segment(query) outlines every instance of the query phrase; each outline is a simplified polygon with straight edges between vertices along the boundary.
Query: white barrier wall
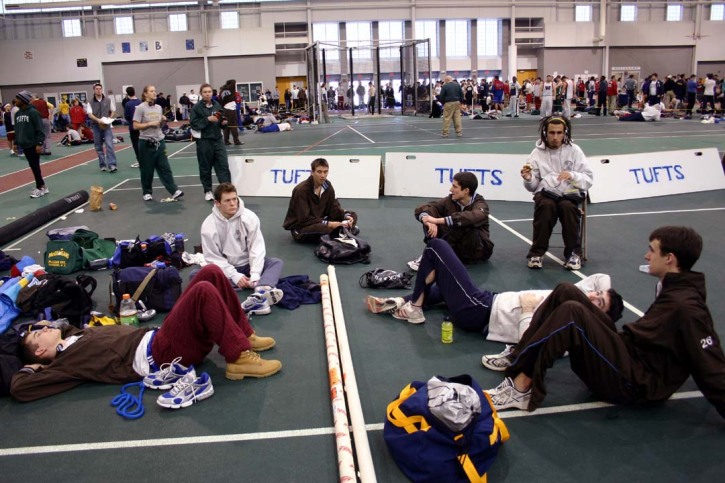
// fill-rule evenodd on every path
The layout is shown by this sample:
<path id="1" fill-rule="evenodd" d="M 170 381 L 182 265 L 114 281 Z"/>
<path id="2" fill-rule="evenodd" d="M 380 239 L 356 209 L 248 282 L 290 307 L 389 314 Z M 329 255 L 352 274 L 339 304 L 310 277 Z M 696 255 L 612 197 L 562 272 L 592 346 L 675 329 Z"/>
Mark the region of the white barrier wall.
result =
<path id="1" fill-rule="evenodd" d="M 385 153 L 385 186 L 384 195 L 389 196 L 442 197 L 448 192 L 455 174 L 461 171 L 471 171 L 478 177 L 479 185 L 477 192 L 487 200 L 532 201 L 532 194 L 523 187 L 520 171 L 528 156 L 523 155 L 438 153 L 393 153 Z"/>
<path id="2" fill-rule="evenodd" d="M 253 156 L 230 156 L 229 161 L 232 180 L 241 196 L 257 196 L 290 197 L 294 187 L 310 176 L 310 163 L 319 156 Z M 328 161 L 330 168 L 328 179 L 332 184 L 338 198 L 378 199 L 379 193 L 381 156 L 322 156 Z"/>
<path id="3" fill-rule="evenodd" d="M 592 202 L 604 202 L 635 199 L 721 189 L 725 189 L 725 178 L 718 153 L 716 148 L 608 156 L 589 156 L 588 160 L 594 173 L 594 183 L 588 194 Z"/>

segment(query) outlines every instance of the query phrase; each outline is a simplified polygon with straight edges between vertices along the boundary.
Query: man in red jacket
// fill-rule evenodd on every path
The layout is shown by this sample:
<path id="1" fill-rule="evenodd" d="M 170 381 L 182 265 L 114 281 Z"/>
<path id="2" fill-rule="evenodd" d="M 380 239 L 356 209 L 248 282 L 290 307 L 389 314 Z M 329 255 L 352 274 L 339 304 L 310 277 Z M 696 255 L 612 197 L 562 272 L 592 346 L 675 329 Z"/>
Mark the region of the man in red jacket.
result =
<path id="1" fill-rule="evenodd" d="M 607 95 L 608 107 L 610 115 L 614 116 L 614 112 L 617 108 L 618 85 L 617 81 L 616 76 L 612 75 L 609 83 L 607 89 Z"/>
<path id="2" fill-rule="evenodd" d="M 704 395 L 725 419 L 725 357 L 706 302 L 705 279 L 704 274 L 690 270 L 701 254 L 703 240 L 698 233 L 688 227 L 664 226 L 650 233 L 648 250 L 644 257 L 649 264 L 649 273 L 659 279 L 655 301 L 639 320 L 625 325 L 619 333 L 610 319 L 597 310 L 582 292 L 570 284 L 560 284 L 536 311 L 531 323 L 513 353 L 513 361 L 506 372 L 507 377 L 499 386 L 488 391 L 497 409 L 517 408 L 532 411 L 538 408 L 546 396 L 544 380 L 547 370 L 568 351 L 571 368 L 598 398 L 617 404 L 666 400 L 681 387 L 690 375 Z"/>

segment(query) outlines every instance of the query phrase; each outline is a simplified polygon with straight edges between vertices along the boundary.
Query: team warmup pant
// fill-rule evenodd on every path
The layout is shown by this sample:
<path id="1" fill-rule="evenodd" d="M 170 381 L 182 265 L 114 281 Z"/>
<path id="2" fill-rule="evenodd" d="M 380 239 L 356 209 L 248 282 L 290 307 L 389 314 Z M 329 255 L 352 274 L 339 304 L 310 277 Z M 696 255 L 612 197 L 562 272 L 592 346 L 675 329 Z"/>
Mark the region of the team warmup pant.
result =
<path id="1" fill-rule="evenodd" d="M 211 264 L 205 266 L 197 273 L 164 321 L 152 341 L 152 355 L 156 364 L 168 363 L 177 357 L 182 357 L 182 365 L 200 364 L 211 351 L 216 343 L 219 352 L 227 362 L 235 362 L 243 352 L 252 348 L 247 338 L 254 333 L 236 295 L 224 273 L 218 266 Z"/>
<path id="2" fill-rule="evenodd" d="M 223 128 L 224 132 L 224 142 L 229 144 L 229 135 L 231 134 L 233 141 L 235 145 L 240 145 L 239 136 L 237 114 L 237 110 L 225 109 L 223 111 L 225 117 L 227 121 L 227 125 Z"/>
<path id="3" fill-rule="evenodd" d="M 259 280 L 257 286 L 263 286 L 276 287 L 282 272 L 283 264 L 283 260 L 276 258 L 269 258 L 265 257 L 263 269 Z M 248 277 L 250 276 L 250 264 L 245 264 L 247 265 L 234 267 L 238 272 L 243 274 Z"/>
<path id="4" fill-rule="evenodd" d="M 641 112 L 637 112 L 629 115 L 619 117 L 619 121 L 640 122 L 645 122 L 645 120 Z"/>
<path id="5" fill-rule="evenodd" d="M 174 194 L 178 188 L 174 180 L 172 171 L 167 156 L 164 140 L 156 141 L 145 139 L 139 139 L 139 163 L 142 192 L 144 194 L 152 194 L 154 171 L 158 174 L 159 179 L 170 194 Z"/>
<path id="6" fill-rule="evenodd" d="M 231 176 L 228 161 L 227 153 L 224 142 L 221 138 L 217 139 L 202 138 L 196 140 L 196 149 L 200 179 L 204 193 L 212 191 L 212 168 L 214 169 L 219 183 L 226 182 L 231 182 Z"/>
<path id="7" fill-rule="evenodd" d="M 568 351 L 570 364 L 573 371 L 599 399 L 614 403 L 625 403 L 635 400 L 634 370 L 637 363 L 632 358 L 614 324 L 607 315 L 594 306 L 580 290 L 570 283 L 563 283 L 558 285 L 537 309 L 529 326 L 516 347 L 512 364 L 506 371 L 506 376 L 514 378 L 521 372 L 532 379 L 532 396 L 528 408 L 531 412 L 540 406 L 546 395 L 545 376 L 548 369 Z"/>
<path id="8" fill-rule="evenodd" d="M 688 92 L 687 95 L 687 105 L 686 116 L 691 116 L 696 100 L 696 93 L 692 92 Z"/>
<path id="9" fill-rule="evenodd" d="M 569 119 L 571 118 L 571 99 L 565 99 L 563 100 L 562 101 L 562 113 L 564 118 Z"/>
<path id="10" fill-rule="evenodd" d="M 562 236 L 564 243 L 564 257 L 568 258 L 573 252 L 581 257 L 580 230 L 581 214 L 576 203 L 566 199 L 555 200 L 546 196 L 541 192 L 537 192 L 534 196 L 535 206 L 533 224 L 533 242 L 526 258 L 543 256 L 549 248 L 549 240 L 558 218 L 562 227 Z"/>
<path id="11" fill-rule="evenodd" d="M 327 223 L 320 223 L 322 222 L 300 227 L 295 227 L 290 230 L 293 240 L 299 243 L 318 243 L 321 236 L 331 233 L 335 229 L 330 227 Z M 349 212 L 353 218 L 357 225 L 357 214 L 354 212 Z"/>
<path id="12" fill-rule="evenodd" d="M 36 188 L 40 189 L 41 187 L 45 186 L 41 171 L 40 164 L 40 154 L 36 153 L 35 146 L 31 146 L 27 147 L 22 147 L 23 151 L 34 177 L 35 181 Z"/>
<path id="13" fill-rule="evenodd" d="M 45 137 L 43 145 L 43 153 L 49 153 L 51 150 L 50 145 L 51 147 L 51 122 L 49 118 L 42 118 L 41 120 Z"/>
<path id="14" fill-rule="evenodd" d="M 465 267 L 447 242 L 439 239 L 433 239 L 428 242 L 423 252 L 418 270 L 412 295 L 403 297 L 407 300 L 417 301 L 424 293 L 424 306 L 428 307 L 443 303 L 447 305 L 452 321 L 456 326 L 466 331 L 487 332 L 492 303 L 496 293 L 479 289 L 472 281 Z M 435 271 L 434 281 L 430 283 L 425 283 L 431 271 Z"/>
<path id="15" fill-rule="evenodd" d="M 135 155 L 137 162 L 140 160 L 139 143 L 140 130 L 130 129 L 129 131 L 129 135 Z"/>
<path id="16" fill-rule="evenodd" d="M 607 114 L 607 102 L 606 104 L 607 99 L 605 95 L 599 95 L 597 98 L 597 115 L 602 115 L 606 116 Z"/>

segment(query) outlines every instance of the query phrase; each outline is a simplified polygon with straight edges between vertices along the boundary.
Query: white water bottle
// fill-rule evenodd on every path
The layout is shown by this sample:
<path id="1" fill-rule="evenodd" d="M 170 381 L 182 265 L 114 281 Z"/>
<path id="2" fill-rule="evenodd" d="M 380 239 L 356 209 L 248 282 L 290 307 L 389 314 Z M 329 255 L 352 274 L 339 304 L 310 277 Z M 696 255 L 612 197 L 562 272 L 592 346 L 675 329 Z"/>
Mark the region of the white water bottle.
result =
<path id="1" fill-rule="evenodd" d="M 131 299 L 129 294 L 124 294 L 122 300 L 120 304 L 119 316 L 120 316 L 121 325 L 125 325 L 139 327 L 138 312 L 136 308 L 135 302 Z"/>
<path id="2" fill-rule="evenodd" d="M 640 265 L 639 267 L 639 271 L 645 273 L 649 274 L 649 265 L 647 264 L 643 265 Z"/>

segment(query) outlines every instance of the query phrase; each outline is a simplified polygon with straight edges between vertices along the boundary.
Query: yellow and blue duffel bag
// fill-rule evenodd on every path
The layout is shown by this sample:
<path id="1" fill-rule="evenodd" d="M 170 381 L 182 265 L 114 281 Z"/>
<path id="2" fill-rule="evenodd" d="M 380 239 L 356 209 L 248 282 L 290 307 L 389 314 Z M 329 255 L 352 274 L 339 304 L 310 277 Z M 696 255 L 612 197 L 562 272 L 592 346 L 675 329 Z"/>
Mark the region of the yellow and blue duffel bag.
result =
<path id="1" fill-rule="evenodd" d="M 383 435 L 391 455 L 405 475 L 415 482 L 486 482 L 486 473 L 496 458 L 499 448 L 510 437 L 507 428 L 497 414 L 489 397 L 470 375 L 463 375 L 450 378 L 436 377 L 427 382 L 414 381 L 403 389 L 397 398 L 388 405 Z M 467 386 L 473 390 L 468 390 L 469 402 L 477 396 L 479 403 L 476 410 L 467 415 L 468 419 L 459 418 L 458 422 L 466 426 L 456 430 L 451 430 L 452 422 L 438 419 L 442 415 L 440 401 L 428 392 L 434 380 L 438 382 Z M 453 387 L 448 389 L 450 407 L 456 408 L 453 412 L 467 412 L 457 410 L 467 405 L 459 394 L 464 392 Z M 434 411 L 434 415 L 429 404 L 429 395 Z"/>

